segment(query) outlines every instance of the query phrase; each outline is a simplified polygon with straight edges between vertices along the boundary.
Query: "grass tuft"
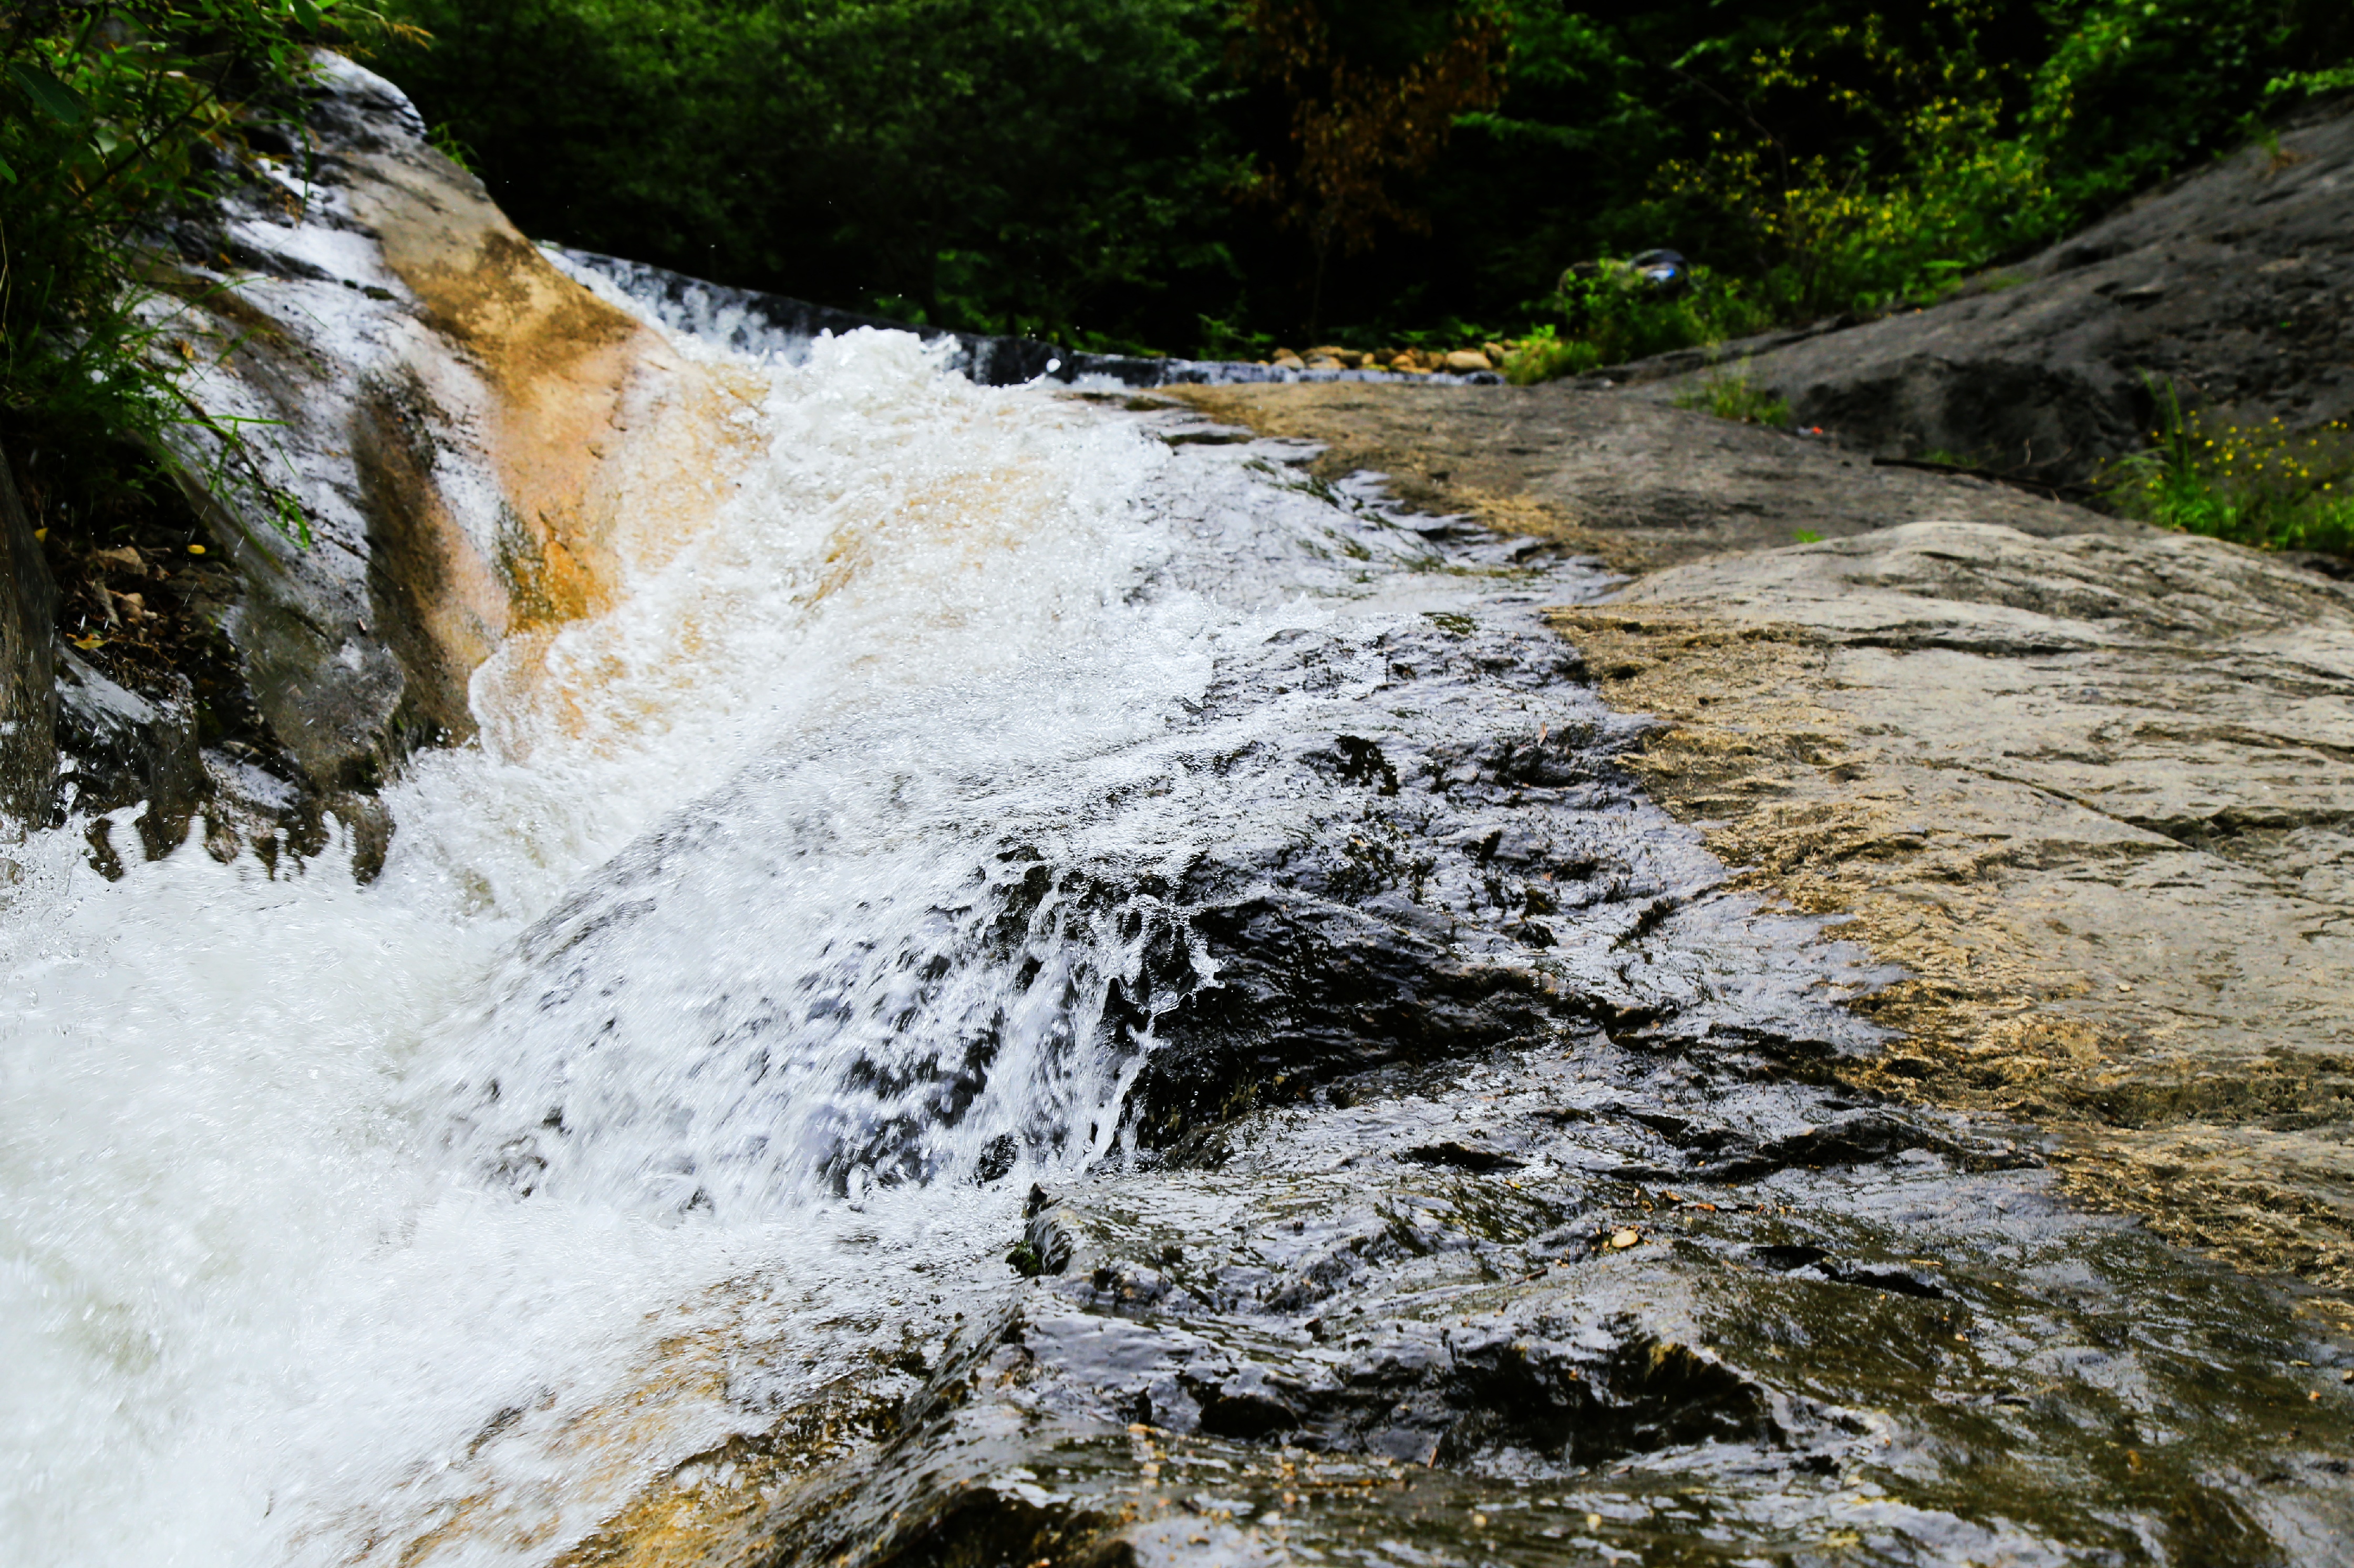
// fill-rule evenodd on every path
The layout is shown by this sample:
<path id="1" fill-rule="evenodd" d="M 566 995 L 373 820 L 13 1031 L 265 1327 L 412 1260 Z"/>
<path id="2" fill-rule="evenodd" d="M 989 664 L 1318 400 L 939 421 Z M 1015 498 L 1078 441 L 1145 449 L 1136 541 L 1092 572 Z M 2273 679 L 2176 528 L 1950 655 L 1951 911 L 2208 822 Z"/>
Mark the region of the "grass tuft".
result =
<path id="1" fill-rule="evenodd" d="M 2306 432 L 2291 432 L 2278 417 L 2254 427 L 2232 424 L 2198 409 L 2185 410 L 2170 383 L 2149 383 L 2158 413 L 2149 449 L 2116 463 L 2103 488 L 2104 497 L 2117 512 L 2167 527 L 2260 547 L 2354 555 L 2354 429 L 2336 420 Z"/>
<path id="2" fill-rule="evenodd" d="M 1751 383 L 1749 363 L 1744 360 L 1734 370 L 1714 372 L 1673 398 L 1675 407 L 1707 412 L 1720 418 L 1746 423 L 1783 426 L 1790 424 L 1793 415 L 1787 401 Z"/>

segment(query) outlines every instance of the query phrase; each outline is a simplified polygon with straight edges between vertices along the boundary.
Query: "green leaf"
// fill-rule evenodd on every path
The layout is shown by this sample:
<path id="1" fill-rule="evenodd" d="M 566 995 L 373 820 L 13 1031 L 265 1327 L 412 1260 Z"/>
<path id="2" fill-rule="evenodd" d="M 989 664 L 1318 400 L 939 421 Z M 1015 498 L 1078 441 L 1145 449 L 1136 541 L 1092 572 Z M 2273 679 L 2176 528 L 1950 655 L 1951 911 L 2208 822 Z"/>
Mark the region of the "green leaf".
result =
<path id="1" fill-rule="evenodd" d="M 17 176 L 12 166 L 8 164 L 5 159 L 0 159 L 0 183 L 13 185 L 17 183 Z"/>
<path id="2" fill-rule="evenodd" d="M 7 69 L 10 76 L 39 109 L 52 118 L 69 125 L 79 125 L 87 115 L 87 104 L 75 90 L 40 68 L 27 63 L 11 63 Z"/>
<path id="3" fill-rule="evenodd" d="M 292 9 L 298 21 L 304 26 L 315 29 L 323 25 L 320 8 L 311 0 L 291 0 Z"/>

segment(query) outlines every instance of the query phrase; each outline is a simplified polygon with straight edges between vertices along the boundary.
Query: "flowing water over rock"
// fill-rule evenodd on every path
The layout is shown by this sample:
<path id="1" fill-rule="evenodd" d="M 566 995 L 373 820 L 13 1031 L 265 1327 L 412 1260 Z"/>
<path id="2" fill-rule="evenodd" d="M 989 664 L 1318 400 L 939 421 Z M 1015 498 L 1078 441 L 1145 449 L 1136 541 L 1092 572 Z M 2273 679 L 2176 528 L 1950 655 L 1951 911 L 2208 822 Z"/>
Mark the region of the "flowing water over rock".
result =
<path id="1" fill-rule="evenodd" d="M 974 389 L 907 336 L 862 332 L 769 366 L 683 344 L 737 392 L 706 479 L 726 495 L 707 530 L 626 545 L 617 608 L 506 645 L 472 679 L 478 743 L 412 763 L 381 877 L 180 853 L 101 883 L 64 832 L 29 846 L 0 932 L 0 1327 L 9 1474 L 0 1525 L 25 1563 L 777 1562 L 2330 1562 L 2349 1531 L 2348 1354 L 2264 1290 L 2053 1202 L 2018 1134 L 1893 1109 L 1824 1086 L 1821 1065 L 1880 1044 L 1840 1002 L 1878 981 L 1832 928 L 1716 891 L 1725 873 L 1613 763 L 1640 729 L 1603 706 L 1540 609 L 1606 592 L 1600 568 L 1305 477 L 1302 449 L 1042 388 Z"/>

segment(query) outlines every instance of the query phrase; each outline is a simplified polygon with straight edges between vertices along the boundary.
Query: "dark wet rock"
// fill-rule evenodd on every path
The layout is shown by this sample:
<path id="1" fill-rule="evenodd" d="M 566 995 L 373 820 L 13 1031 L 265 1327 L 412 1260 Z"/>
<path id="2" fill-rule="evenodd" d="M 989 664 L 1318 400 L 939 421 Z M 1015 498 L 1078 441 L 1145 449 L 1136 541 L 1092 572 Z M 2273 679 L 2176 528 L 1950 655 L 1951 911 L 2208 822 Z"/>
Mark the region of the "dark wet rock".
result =
<path id="1" fill-rule="evenodd" d="M 57 763 L 53 652 L 54 587 L 19 496 L 6 455 L 0 452 L 0 822 L 19 830 L 46 823 L 49 815 Z"/>
<path id="2" fill-rule="evenodd" d="M 120 685 L 68 649 L 58 652 L 58 736 L 74 762 L 69 777 L 74 811 L 89 819 L 144 802 L 133 825 L 148 859 L 159 858 L 185 842 L 192 818 L 207 792 L 207 780 L 199 750 L 194 689 L 184 677 L 167 677 L 164 690 L 151 697 Z M 119 875 L 121 860 L 103 822 L 92 823 L 92 847 L 102 868 Z"/>
<path id="3" fill-rule="evenodd" d="M 1715 357 L 1746 360 L 1752 383 L 1791 402 L 1798 424 L 1822 426 L 1878 454 L 1913 459 L 1937 452 L 2024 478 L 2065 485 L 2090 482 L 2109 461 L 2145 447 L 2155 409 L 2144 376 L 2171 380 L 2187 400 L 2208 404 L 2236 421 L 2306 429 L 2354 413 L 2354 316 L 2346 304 L 2354 268 L 2354 120 L 2343 104 L 2281 130 L 2277 150 L 2253 146 L 2139 198 L 2114 216 L 2016 266 L 1998 270 L 1950 302 L 1859 325 L 1726 344 Z M 1697 352 L 1620 369 L 1620 378 L 1657 382 L 1663 396 L 1706 371 Z"/>
<path id="4" fill-rule="evenodd" d="M 1017 1549 L 1080 1563 L 1554 1563 L 1575 1543 L 1673 1562 L 1739 1563 L 1797 1547 L 1875 1564 L 2002 1560 L 2324 1563 L 2354 1523 L 2354 1493 L 2337 1467 L 2354 1414 L 2337 1375 L 2349 1354 L 2274 1298 L 2123 1224 L 2068 1211 L 2034 1171 L 1975 1170 L 1933 1149 L 1954 1130 L 1942 1118 L 1882 1107 L 1923 1133 L 1879 1161 L 1744 1180 L 1629 1181 L 1608 1157 L 1659 1136 L 1630 1107 L 1766 1141 L 1837 1097 L 1585 1036 L 1434 1068 L 1392 1068 L 1318 1107 L 1255 1113 L 1224 1169 L 1107 1172 L 1030 1197 L 1070 1258 L 957 1333 L 873 1449 L 812 1477 L 707 1559 L 789 1564 L 978 1562 Z M 1527 1163 L 1482 1174 L 1367 1155 L 1430 1147 L 1471 1115 Z M 1587 1120 L 1551 1114 L 1582 1099 Z"/>
<path id="5" fill-rule="evenodd" d="M 1482 1174 L 1520 1169 L 1523 1162 L 1490 1150 L 1466 1147 L 1458 1141 L 1450 1140 L 1405 1150 L 1400 1158 L 1423 1165 L 1449 1168 Z"/>
<path id="6" fill-rule="evenodd" d="M 1140 1141 L 1190 1158 L 1221 1159 L 1217 1139 L 1186 1140 L 1257 1105 L 1297 1100 L 1324 1082 L 1382 1065 L 1439 1060 L 1546 1034 L 1566 1018 L 1597 1021 L 1661 1042 L 1709 1037 L 1799 1059 L 1867 1049 L 1869 1035 L 1842 1034 L 1834 1014 L 1776 994 L 1771 979 L 1737 1001 L 1680 969 L 1711 942 L 1744 931 L 1748 913 L 1707 897 L 1715 874 L 1644 834 L 1641 809 L 1612 760 L 1638 734 L 1564 699 L 1581 670 L 1573 655 L 1504 620 L 1491 628 L 1425 624 L 1389 630 L 1352 649 L 1311 641 L 1273 650 L 1213 687 L 1207 713 L 1352 664 L 1384 671 L 1363 703 L 1363 733 L 1301 734 L 1291 755 L 1267 757 L 1256 769 L 1270 800 L 1310 800 L 1309 836 L 1260 824 L 1195 863 L 1175 891 L 1197 967 L 1216 981 L 1162 988 L 1174 998 L 1150 1015 L 1151 1046 L 1129 1097 Z"/>

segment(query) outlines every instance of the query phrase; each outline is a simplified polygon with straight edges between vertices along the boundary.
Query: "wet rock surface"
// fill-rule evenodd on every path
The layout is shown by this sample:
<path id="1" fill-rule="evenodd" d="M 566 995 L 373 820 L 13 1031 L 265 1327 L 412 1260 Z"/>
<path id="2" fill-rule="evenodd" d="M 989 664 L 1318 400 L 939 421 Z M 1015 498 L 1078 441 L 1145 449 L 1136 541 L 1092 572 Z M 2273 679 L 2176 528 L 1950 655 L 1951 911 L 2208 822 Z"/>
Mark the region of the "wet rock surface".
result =
<path id="1" fill-rule="evenodd" d="M 1035 1278 L 1004 1295 L 962 1294 L 970 1315 L 864 1452 L 776 1486 L 767 1506 L 709 1509 L 711 1457 L 681 1484 L 703 1489 L 703 1525 L 639 1560 L 783 1563 L 1387 1562 L 2330 1562 L 2354 1525 L 2344 1454 L 2354 1426 L 2346 1349 L 2267 1296 L 2123 1223 L 2088 1217 L 2054 1201 L 2030 1150 L 1938 1117 L 1780 1081 L 1770 1051 L 1628 1046 L 1574 1028 L 1543 1044 L 1339 1081 L 1307 1103 L 1235 1120 L 1178 1162 L 1034 1192 L 1011 1265 Z"/>
<path id="2" fill-rule="evenodd" d="M 375 795 L 417 747 L 461 743 L 473 734 L 468 680 L 500 648 L 603 606 L 610 597 L 617 546 L 709 504 L 711 451 L 686 483 L 663 450 L 678 408 L 720 395 L 651 330 L 566 277 L 505 221 L 475 178 L 429 146 L 423 122 L 396 88 L 345 59 L 325 55 L 301 147 L 288 146 L 213 207 L 178 222 L 167 288 L 154 307 L 161 345 L 188 361 L 185 390 L 207 416 L 173 432 L 196 527 L 58 556 L 72 585 L 59 626 L 90 673 L 156 711 L 187 709 L 202 756 L 191 768 L 177 740 L 126 746 L 122 703 L 68 694 L 78 718 L 66 738 L 83 761 L 69 807 L 92 816 L 136 802 L 130 780 L 181 779 L 140 819 L 143 852 L 168 853 L 200 814 L 209 852 L 310 854 L 340 842 L 372 876 L 391 823 Z M 242 449 L 224 449 L 224 430 L 266 430 Z M 101 864 L 120 850 L 93 842 Z"/>
<path id="3" fill-rule="evenodd" d="M 206 789 L 193 686 L 184 678 L 164 678 L 164 691 L 153 699 L 116 683 L 69 649 L 59 649 L 58 683 L 60 739 L 75 761 L 70 777 L 78 809 L 95 817 L 133 807 L 142 808 L 133 823 L 142 851 L 157 859 L 183 842 Z M 121 874 L 121 860 L 110 821 L 98 821 L 90 828 L 93 850 L 111 874 Z"/>
<path id="4" fill-rule="evenodd" d="M 1626 692 L 1625 648 L 1583 633 L 1651 616 L 1723 562 L 1647 579 L 1660 602 L 1587 604 L 1555 642 L 1535 618 L 1547 598 L 1610 585 L 1441 519 L 1424 535 L 1495 583 L 1481 605 L 1235 650 L 1180 745 L 1227 782 L 1215 842 L 1144 888 L 1185 939 L 1150 944 L 1108 990 L 1102 1027 L 1151 1042 L 1128 1090 L 1134 1154 L 1032 1190 L 1002 1232 L 1002 1266 L 909 1281 L 931 1304 L 891 1323 L 871 1374 L 796 1411 L 795 1425 L 706 1453 L 657 1485 L 569 1562 L 788 1563 L 2330 1563 L 2354 1535 L 2354 1349 L 2315 1305 L 2183 1252 L 2139 1224 L 2072 1204 L 2023 1104 L 1956 1114 L 1887 1067 L 1923 1049 L 1872 1022 L 1914 1022 L 1874 1004 L 1906 993 L 1867 920 L 1828 927 L 1711 855 L 1629 786 L 1645 779 L 1681 816 L 1672 737 L 1593 703 Z M 1927 524 L 1754 560 L 1798 578 L 1912 550 L 1914 575 L 1886 563 L 1876 637 L 1944 615 L 1974 620 L 1978 645 L 2048 648 L 2020 588 L 2022 551 L 2079 561 L 2076 627 L 2100 583 L 2111 624 L 2213 640 L 2237 603 L 2119 609 L 2122 541 Z M 1120 883 L 1117 869 L 1017 856 L 991 883 L 1010 911 Z M 1302 693 L 1274 741 L 1235 751 L 1231 725 Z M 1999 542 L 2009 587 L 1967 595 L 1969 542 Z M 1012 1159 L 979 1161 L 962 1179 L 1007 1183 Z"/>
<path id="5" fill-rule="evenodd" d="M 2057 1153 L 2077 1194 L 2150 1217 L 2168 1236 L 2325 1287 L 2321 1307 L 2342 1314 L 2350 1217 L 2344 1199 L 2343 1020 L 2354 1012 L 2339 949 L 2354 893 L 2343 879 L 2349 599 L 2339 580 L 2296 560 L 2143 528 L 2006 489 L 2009 519 L 1977 512 L 1991 486 L 1904 470 L 1924 500 L 1873 528 L 1788 546 L 1735 514 L 1706 534 L 1719 552 L 1663 558 L 1651 535 L 1575 529 L 1543 495 L 1564 459 L 1545 450 L 1498 459 L 1478 434 L 1516 416 L 1461 408 L 1475 394 L 1437 392 L 1378 416 L 1320 406 L 1310 389 L 1281 389 L 1235 410 L 1299 437 L 1329 427 L 1339 443 L 1420 420 L 1430 466 L 1513 484 L 1490 514 L 1652 570 L 1611 601 L 1554 617 L 1613 706 L 1662 722 L 1628 762 L 1657 800 L 1702 832 L 1746 887 L 1853 921 L 1842 928 L 1912 977 L 1857 1005 L 1903 1038 L 1853 1080 L 1903 1098 L 1993 1112 L 2067 1129 Z M 1820 453 L 1745 431 L 1738 471 L 1797 515 L 1820 487 Z M 1672 446 L 1677 427 L 1660 423 L 1660 469 L 1699 493 L 1727 465 L 1720 438 Z M 1425 504 L 1471 499 L 1442 487 Z"/>
<path id="6" fill-rule="evenodd" d="M 1649 361 L 1606 373 L 1661 397 L 1688 384 L 1715 360 L 1746 360 L 1752 383 L 1790 401 L 1799 423 L 1833 429 L 1877 456 L 1919 458 L 1935 452 L 2009 474 L 2067 486 L 2094 480 L 2108 462 L 2143 448 L 2156 408 L 2144 376 L 2171 381 L 2186 402 L 2203 403 L 2232 422 L 2306 429 L 2354 414 L 2354 318 L 2347 305 L 2354 261 L 2354 117 L 2343 100 L 2281 128 L 2276 144 L 2250 147 L 2138 198 L 2116 214 L 2014 266 L 1994 270 L 1953 301 L 1859 325 L 1840 323 Z"/>
<path id="7" fill-rule="evenodd" d="M 1613 698 L 1673 721 L 1638 766 L 1678 810 L 1712 821 L 1718 851 L 1806 906 L 1854 912 L 1853 933 L 1915 977 L 1864 1008 L 1906 1033 L 1905 1044 L 1866 1075 L 1906 1097 L 1997 1109 L 2069 1129 L 2069 1179 L 2079 1192 L 2151 1214 L 2166 1234 L 2343 1292 L 2354 1280 L 2354 1209 L 2347 1198 L 2349 910 L 2354 910 L 2354 783 L 2345 764 L 2354 715 L 2354 595 L 2332 578 L 2238 547 L 2190 537 L 2034 539 L 1988 526 L 1921 524 L 1862 538 L 1679 568 L 1639 581 L 1608 609 L 1566 612 L 1556 621 L 1602 670 Z"/>

